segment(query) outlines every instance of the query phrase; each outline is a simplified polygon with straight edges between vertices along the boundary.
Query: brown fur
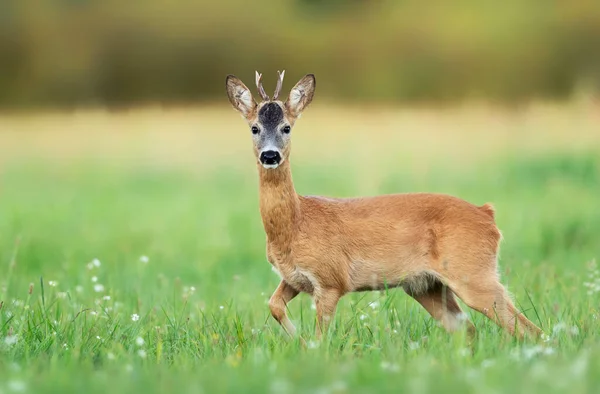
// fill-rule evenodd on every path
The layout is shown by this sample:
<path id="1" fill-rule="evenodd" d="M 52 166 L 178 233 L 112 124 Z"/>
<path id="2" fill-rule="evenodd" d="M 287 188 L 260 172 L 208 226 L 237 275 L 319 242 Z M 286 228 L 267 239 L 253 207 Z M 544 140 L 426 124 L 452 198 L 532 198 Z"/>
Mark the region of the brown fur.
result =
<path id="1" fill-rule="evenodd" d="M 259 178 L 260 212 L 267 239 L 267 258 L 283 279 L 269 302 L 272 315 L 291 335 L 295 330 L 285 313 L 286 304 L 300 292 L 309 293 L 314 299 L 317 307 L 318 335 L 326 328 L 340 298 L 349 292 L 401 287 L 448 330 L 453 332 L 466 324 L 472 334 L 474 327 L 465 317 L 453 296 L 458 296 L 469 306 L 482 313 L 513 334 L 541 334 L 540 329 L 519 313 L 513 305 L 497 274 L 497 257 L 501 235 L 494 221 L 494 209 L 489 203 L 479 207 L 458 198 L 442 194 L 420 193 L 398 194 L 346 199 L 298 195 L 294 188 L 289 161 L 289 144 L 282 149 L 284 160 L 276 169 L 266 169 L 258 163 Z M 299 82 L 304 94 L 298 108 L 288 102 L 282 105 L 286 110 L 286 120 L 291 126 L 312 98 L 314 87 L 314 76 L 312 87 L 306 78 Z M 246 117 L 250 125 L 256 122 L 256 108 L 250 108 Z"/>

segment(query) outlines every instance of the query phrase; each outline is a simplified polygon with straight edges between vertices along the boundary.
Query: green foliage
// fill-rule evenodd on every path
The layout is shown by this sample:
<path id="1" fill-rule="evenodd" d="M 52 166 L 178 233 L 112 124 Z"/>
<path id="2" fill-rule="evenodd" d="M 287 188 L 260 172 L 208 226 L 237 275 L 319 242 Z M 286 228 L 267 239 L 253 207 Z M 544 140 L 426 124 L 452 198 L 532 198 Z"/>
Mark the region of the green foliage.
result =
<path id="1" fill-rule="evenodd" d="M 287 341 L 269 314 L 266 301 L 278 282 L 265 259 L 264 239 L 257 208 L 256 183 L 245 174 L 225 169 L 199 175 L 188 171 L 100 167 L 85 161 L 64 168 L 43 162 L 5 167 L 0 185 L 0 286 L 0 392 L 219 392 L 360 392 L 587 393 L 600 385 L 599 305 L 600 277 L 592 261 L 600 256 L 599 155 L 593 151 L 588 155 L 540 155 L 525 159 L 504 158 L 460 173 L 438 162 L 422 179 L 406 171 L 389 171 L 389 182 L 382 183 L 379 192 L 422 190 L 450 192 L 477 203 L 493 200 L 505 239 L 501 255 L 501 274 L 524 312 L 552 337 L 546 344 L 517 343 L 480 315 L 470 313 L 480 333 L 472 356 L 462 336 L 449 336 L 415 303 L 398 290 L 348 295 L 341 301 L 329 338 L 318 347 L 313 343 L 314 313 L 309 297 L 302 295 L 290 305 L 291 316 L 310 345 L 303 350 L 297 341 Z M 353 175 L 360 165 L 345 157 L 336 171 L 336 161 L 294 167 L 298 189 L 315 194 L 361 195 L 364 187 Z"/>

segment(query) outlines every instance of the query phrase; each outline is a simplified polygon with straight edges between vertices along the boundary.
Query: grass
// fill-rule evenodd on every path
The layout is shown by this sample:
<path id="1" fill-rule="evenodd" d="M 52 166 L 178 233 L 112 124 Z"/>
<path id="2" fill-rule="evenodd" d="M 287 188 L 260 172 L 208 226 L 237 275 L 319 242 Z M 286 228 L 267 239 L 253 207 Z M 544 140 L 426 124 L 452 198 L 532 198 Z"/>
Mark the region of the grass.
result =
<path id="1" fill-rule="evenodd" d="M 588 393 L 600 387 L 600 276 L 594 263 L 600 256 L 600 140 L 597 111 L 576 105 L 535 106 L 519 112 L 505 112 L 479 106 L 448 110 L 332 109 L 316 103 L 294 129 L 293 171 L 299 193 L 343 196 L 412 191 L 434 191 L 454 194 L 478 204 L 493 201 L 504 237 L 500 260 L 502 277 L 526 315 L 552 337 L 548 343 L 517 343 L 480 315 L 468 311 L 480 334 L 472 355 L 461 336 L 448 336 L 422 309 L 399 290 L 356 294 L 342 298 L 329 338 L 317 346 L 314 340 L 314 313 L 309 296 L 301 295 L 290 306 L 290 315 L 310 344 L 303 350 L 297 341 L 287 341 L 268 313 L 267 301 L 278 281 L 265 259 L 265 243 L 258 211 L 257 180 L 247 131 L 241 118 L 228 108 L 169 110 L 149 109 L 120 114 L 93 111 L 71 114 L 4 115 L 0 125 L 0 392 L 185 392 L 362 393 L 367 392 Z"/>

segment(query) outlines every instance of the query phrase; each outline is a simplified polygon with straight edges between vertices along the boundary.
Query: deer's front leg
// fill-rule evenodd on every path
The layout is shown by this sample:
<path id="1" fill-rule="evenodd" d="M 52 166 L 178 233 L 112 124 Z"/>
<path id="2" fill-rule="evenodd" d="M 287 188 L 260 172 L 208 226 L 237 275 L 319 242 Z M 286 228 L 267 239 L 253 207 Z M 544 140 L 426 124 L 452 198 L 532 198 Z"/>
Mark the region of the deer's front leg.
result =
<path id="1" fill-rule="evenodd" d="M 296 333 L 296 329 L 287 316 L 286 309 L 287 304 L 300 293 L 293 288 L 283 280 L 282 280 L 277 288 L 269 300 L 269 307 L 272 315 L 284 329 L 288 335 L 293 337 Z"/>
<path id="2" fill-rule="evenodd" d="M 319 341 L 322 337 L 323 333 L 326 333 L 331 321 L 334 317 L 337 305 L 342 294 L 336 289 L 322 289 L 314 293 L 314 298 L 317 314 L 317 321 L 316 336 Z"/>

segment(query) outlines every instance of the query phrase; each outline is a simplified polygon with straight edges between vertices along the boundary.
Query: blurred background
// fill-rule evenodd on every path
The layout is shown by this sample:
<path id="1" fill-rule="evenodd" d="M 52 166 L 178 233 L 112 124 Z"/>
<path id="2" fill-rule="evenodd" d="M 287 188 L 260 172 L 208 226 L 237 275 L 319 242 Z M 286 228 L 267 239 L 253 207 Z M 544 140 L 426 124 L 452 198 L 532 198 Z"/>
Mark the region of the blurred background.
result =
<path id="1" fill-rule="evenodd" d="M 276 70 L 286 69 L 290 80 L 309 72 L 317 74 L 319 97 L 340 101 L 445 102 L 468 99 L 481 99 L 513 103 L 538 98 L 563 99 L 579 92 L 597 92 L 600 87 L 600 2 L 593 0 L 554 1 L 526 1 L 510 0 L 501 4 L 475 1 L 447 2 L 443 1 L 341 0 L 230 1 L 150 0 L 53 0 L 35 3 L 27 0 L 1 0 L 0 8 L 0 108 L 96 106 L 128 106 L 151 102 L 175 104 L 224 100 L 224 76 L 231 72 L 250 82 L 255 68 L 266 74 L 264 85 L 269 91 L 274 87 Z"/>
<path id="2" fill-rule="evenodd" d="M 3 386 L 3 374 L 29 383 L 33 392 L 71 385 L 76 392 L 112 391 L 119 385 L 143 392 L 165 391 L 198 392 L 198 377 L 205 379 L 207 393 L 226 383 L 240 391 L 267 392 L 274 375 L 284 376 L 307 392 L 322 392 L 330 380 L 348 373 L 360 382 L 413 392 L 426 383 L 461 392 L 553 392 L 567 387 L 578 393 L 587 381 L 570 367 L 580 365 L 579 348 L 597 350 L 589 356 L 598 360 L 598 311 L 600 235 L 600 0 L 413 1 L 395 0 L 224 0 L 0 0 L 0 308 L 0 392 L 16 392 Z M 226 74 L 237 74 L 255 93 L 254 70 L 262 71 L 267 94 L 273 94 L 278 70 L 286 69 L 282 99 L 306 72 L 317 75 L 316 97 L 293 130 L 292 163 L 295 187 L 299 194 L 345 197 L 416 191 L 450 193 L 478 205 L 493 202 L 504 238 L 500 261 L 502 279 L 530 319 L 547 330 L 575 326 L 582 335 L 561 343 L 560 356 L 537 370 L 515 363 L 513 341 L 497 345 L 494 328 L 477 313 L 471 315 L 490 341 L 473 361 L 499 360 L 489 381 L 472 379 L 470 363 L 420 307 L 401 292 L 356 294 L 343 298 L 336 318 L 339 340 L 351 367 L 363 357 L 368 368 L 381 371 L 385 358 L 399 362 L 400 379 L 354 371 L 325 350 L 319 362 L 310 354 L 300 363 L 287 352 L 266 304 L 279 280 L 265 259 L 265 237 L 259 211 L 257 172 L 249 128 L 228 102 L 224 86 Z M 315 328 L 310 297 L 302 295 L 289 305 L 292 319 L 308 335 Z M 149 379 L 143 382 L 128 372 L 142 360 L 143 350 Z M 599 387 L 597 372 L 590 363 L 588 387 Z M 431 362 L 415 363 L 415 342 Z M 88 373 L 82 373 L 80 360 L 90 360 Z M 223 360 L 242 369 L 222 369 Z M 177 365 L 190 374 L 171 374 Z M 211 359 L 218 368 L 202 369 Z M 245 356 L 252 347 L 260 357 Z M 274 373 L 272 359 L 283 367 Z"/>

